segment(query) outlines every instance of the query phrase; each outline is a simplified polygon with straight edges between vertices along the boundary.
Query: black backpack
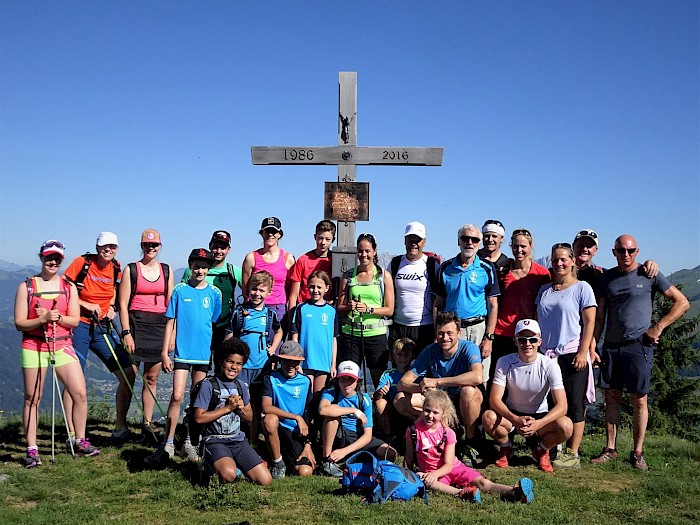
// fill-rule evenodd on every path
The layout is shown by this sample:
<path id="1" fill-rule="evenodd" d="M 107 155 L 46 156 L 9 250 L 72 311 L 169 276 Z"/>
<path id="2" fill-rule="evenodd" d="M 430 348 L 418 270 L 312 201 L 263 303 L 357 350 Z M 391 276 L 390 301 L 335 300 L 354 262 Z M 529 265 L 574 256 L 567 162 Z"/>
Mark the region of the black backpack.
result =
<path id="1" fill-rule="evenodd" d="M 87 252 L 83 255 L 84 263 L 83 267 L 73 282 L 77 289 L 79 296 L 82 292 L 84 287 L 84 281 L 87 275 L 92 262 L 97 255 Z M 113 279 L 114 287 L 118 289 L 119 283 L 118 279 L 121 268 L 119 263 L 115 258 L 111 262 L 113 269 L 114 275 Z"/>
<path id="2" fill-rule="evenodd" d="M 426 263 L 428 276 L 427 276 L 432 292 L 434 293 L 437 286 L 439 270 L 441 262 L 439 256 L 429 252 L 423 252 L 427 257 Z M 401 260 L 403 255 L 392 257 L 389 268 L 393 278 L 395 278 L 399 270 Z"/>
<path id="3" fill-rule="evenodd" d="M 216 409 L 221 397 L 221 390 L 219 384 L 219 380 L 214 376 L 208 376 L 196 383 L 190 393 L 190 400 L 189 405 L 186 410 L 186 420 L 191 441 L 194 446 L 200 445 L 200 458 L 202 454 L 203 441 L 200 439 L 206 424 L 201 424 L 196 422 L 194 417 L 195 413 L 194 403 L 201 389 L 203 382 L 209 381 L 213 388 L 212 396 L 206 411 L 212 411 Z M 239 395 L 242 395 L 243 391 L 239 380 L 235 377 L 234 382 Z"/>
<path id="4" fill-rule="evenodd" d="M 130 277 L 131 289 L 127 310 L 131 308 L 132 301 L 136 291 L 138 276 L 137 267 L 137 263 L 129 263 L 128 265 L 129 273 Z M 159 263 L 161 267 L 161 273 L 163 274 L 164 282 L 164 290 L 162 294 L 159 293 L 155 295 L 162 295 L 167 296 L 169 276 L 170 274 L 170 269 L 168 265 L 164 263 Z"/>

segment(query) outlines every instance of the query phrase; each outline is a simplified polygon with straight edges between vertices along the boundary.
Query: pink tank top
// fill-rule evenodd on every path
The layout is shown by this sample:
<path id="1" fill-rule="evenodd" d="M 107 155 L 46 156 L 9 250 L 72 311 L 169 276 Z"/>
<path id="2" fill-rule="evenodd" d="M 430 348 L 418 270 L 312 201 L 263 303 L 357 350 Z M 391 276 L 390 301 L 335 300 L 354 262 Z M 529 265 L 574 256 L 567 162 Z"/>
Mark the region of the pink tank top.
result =
<path id="1" fill-rule="evenodd" d="M 164 276 L 162 265 L 160 265 L 160 274 L 157 280 L 152 282 L 144 278 L 141 271 L 142 265 L 136 262 L 137 272 L 137 282 L 134 296 L 129 310 L 134 310 L 155 313 L 164 313 L 166 310 L 166 304 Z"/>
<path id="2" fill-rule="evenodd" d="M 49 309 L 57 309 L 62 316 L 68 315 L 68 309 L 70 289 L 70 285 L 62 279 L 60 292 L 49 292 L 41 290 L 41 280 L 34 277 L 28 282 L 28 319 L 37 319 L 36 308 L 41 307 Z M 55 339 L 61 343 L 57 348 L 62 348 L 71 344 L 72 331 L 56 323 L 49 323 L 23 334 L 23 347 L 27 347 L 28 342 L 35 343 L 32 349 L 43 351 L 50 351 L 45 341 L 53 341 L 55 327 Z"/>
<path id="3" fill-rule="evenodd" d="M 274 277 L 274 284 L 272 292 L 266 299 L 265 305 L 285 304 L 287 300 L 286 284 L 288 273 L 286 266 L 286 252 L 280 248 L 278 260 L 270 264 L 264 261 L 261 254 L 262 248 L 254 252 L 255 265 L 253 269 L 253 273 L 265 270 L 269 272 Z"/>

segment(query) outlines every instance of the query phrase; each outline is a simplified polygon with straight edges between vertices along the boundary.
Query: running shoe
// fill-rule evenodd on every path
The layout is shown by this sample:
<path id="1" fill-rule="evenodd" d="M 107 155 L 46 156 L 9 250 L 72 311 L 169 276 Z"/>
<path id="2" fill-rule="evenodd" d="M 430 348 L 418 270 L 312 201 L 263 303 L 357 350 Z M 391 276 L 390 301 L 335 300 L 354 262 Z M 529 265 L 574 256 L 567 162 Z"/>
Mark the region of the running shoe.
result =
<path id="1" fill-rule="evenodd" d="M 591 463 L 595 464 L 599 464 L 606 463 L 618 457 L 618 452 L 613 448 L 604 447 L 599 455 L 591 459 Z"/>
<path id="2" fill-rule="evenodd" d="M 277 480 L 285 478 L 286 473 L 286 466 L 283 460 L 278 462 L 274 462 L 271 471 L 271 475 L 273 480 Z"/>
<path id="3" fill-rule="evenodd" d="M 187 441 L 181 447 L 180 455 L 184 460 L 192 462 L 199 462 L 200 459 L 197 448 Z"/>
<path id="4" fill-rule="evenodd" d="M 74 454 L 76 451 L 76 441 L 74 436 L 70 436 L 65 442 L 66 448 L 69 453 Z"/>
<path id="5" fill-rule="evenodd" d="M 536 461 L 538 465 L 538 469 L 544 472 L 552 473 L 554 470 L 550 461 L 549 450 L 543 450 L 538 444 L 533 451 L 533 456 Z"/>
<path id="6" fill-rule="evenodd" d="M 506 468 L 510 466 L 508 460 L 512 455 L 513 451 L 511 446 L 504 447 L 502 446 L 499 450 L 498 454 L 495 460 L 495 466 L 502 468 Z"/>
<path id="7" fill-rule="evenodd" d="M 340 478 L 342 477 L 343 473 L 342 469 L 340 468 L 338 464 L 327 459 L 322 462 L 320 470 L 324 474 L 331 477 Z"/>
<path id="8" fill-rule="evenodd" d="M 90 444 L 90 442 L 85 438 L 81 438 L 76 441 L 75 446 L 75 452 L 77 456 L 81 456 L 86 457 L 100 455 L 100 450 Z"/>
<path id="9" fill-rule="evenodd" d="M 170 444 L 158 448 L 155 452 L 148 456 L 144 460 L 145 464 L 155 468 L 164 467 L 174 456 L 174 446 Z"/>
<path id="10" fill-rule="evenodd" d="M 556 459 L 551 462 L 554 467 L 566 469 L 576 469 L 580 468 L 580 459 L 579 455 L 575 453 L 569 447 L 564 451 L 559 453 Z"/>
<path id="11" fill-rule="evenodd" d="M 469 485 L 462 488 L 457 496 L 461 499 L 465 501 L 469 501 L 473 503 L 482 503 L 480 489 L 471 485 Z"/>
<path id="12" fill-rule="evenodd" d="M 128 427 L 121 428 L 123 429 L 113 431 L 111 435 L 111 442 L 113 446 L 118 447 L 122 446 L 127 443 L 139 443 L 142 441 L 142 437 L 140 437 L 136 434 L 131 431 Z"/>
<path id="13" fill-rule="evenodd" d="M 42 465 L 42 463 L 38 453 L 38 449 L 28 449 L 26 453 L 25 464 L 25 468 L 33 468 Z"/>
<path id="14" fill-rule="evenodd" d="M 632 451 L 630 454 L 630 461 L 634 469 L 638 469 L 644 471 L 648 471 L 648 466 L 645 460 L 645 456 L 644 456 L 643 452 L 636 452 Z"/>
<path id="15" fill-rule="evenodd" d="M 521 478 L 518 483 L 518 484 L 513 487 L 515 500 L 519 502 L 528 504 L 531 503 L 534 498 L 533 482 L 528 478 Z"/>

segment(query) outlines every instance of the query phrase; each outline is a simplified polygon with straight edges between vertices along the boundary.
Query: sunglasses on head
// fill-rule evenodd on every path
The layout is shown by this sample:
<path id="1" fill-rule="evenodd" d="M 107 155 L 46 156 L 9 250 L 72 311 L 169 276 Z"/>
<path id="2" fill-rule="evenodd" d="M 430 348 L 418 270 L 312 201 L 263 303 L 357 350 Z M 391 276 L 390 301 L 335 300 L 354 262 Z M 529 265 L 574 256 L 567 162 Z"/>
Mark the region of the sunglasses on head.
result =
<path id="1" fill-rule="evenodd" d="M 572 247 L 570 243 L 557 243 L 553 245 L 551 249 L 553 251 L 557 249 L 563 248 L 564 249 L 572 249 Z"/>
<path id="2" fill-rule="evenodd" d="M 153 249 L 157 248 L 161 245 L 160 243 L 152 242 L 142 242 L 141 245 L 142 248 L 147 249 Z"/>
<path id="3" fill-rule="evenodd" d="M 584 229 L 584 230 L 579 231 L 576 237 L 581 237 L 583 236 L 590 237 L 593 239 L 597 239 L 598 237 L 597 233 L 596 232 L 592 230 L 588 230 Z"/>
<path id="4" fill-rule="evenodd" d="M 532 236 L 528 229 L 520 228 L 522 229 L 517 229 L 512 232 L 512 237 L 516 236 L 521 235 L 532 238 Z"/>
<path id="5" fill-rule="evenodd" d="M 43 246 L 44 249 L 47 248 L 55 247 L 59 249 L 66 249 L 65 245 L 59 241 L 47 241 Z"/>
<path id="6" fill-rule="evenodd" d="M 503 224 L 500 221 L 496 220 L 487 220 L 486 222 L 485 220 L 484 226 L 494 224 L 492 225 L 496 225 L 502 228 L 504 228 Z"/>
<path id="7" fill-rule="evenodd" d="M 532 344 L 536 344 L 539 340 L 539 339 L 540 338 L 532 336 L 534 337 L 517 337 L 516 339 L 519 344 L 525 344 L 528 342 Z"/>
<path id="8" fill-rule="evenodd" d="M 463 243 L 479 244 L 482 240 L 478 237 L 476 237 L 465 235 L 460 235 L 459 240 Z"/>
<path id="9" fill-rule="evenodd" d="M 619 247 L 614 249 L 615 253 L 620 254 L 618 255 L 623 255 L 627 254 L 630 255 L 634 254 L 637 250 L 637 248 L 625 248 Z"/>

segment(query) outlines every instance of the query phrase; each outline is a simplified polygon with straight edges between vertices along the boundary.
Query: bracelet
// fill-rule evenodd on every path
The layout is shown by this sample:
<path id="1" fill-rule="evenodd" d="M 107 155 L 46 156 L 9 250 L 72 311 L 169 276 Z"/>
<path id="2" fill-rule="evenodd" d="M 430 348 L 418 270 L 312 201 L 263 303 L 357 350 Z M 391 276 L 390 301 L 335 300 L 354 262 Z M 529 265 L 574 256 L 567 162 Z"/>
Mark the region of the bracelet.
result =
<path id="1" fill-rule="evenodd" d="M 61 324 L 62 320 L 62 315 L 61 317 L 60 313 L 58 319 L 57 324 Z"/>

